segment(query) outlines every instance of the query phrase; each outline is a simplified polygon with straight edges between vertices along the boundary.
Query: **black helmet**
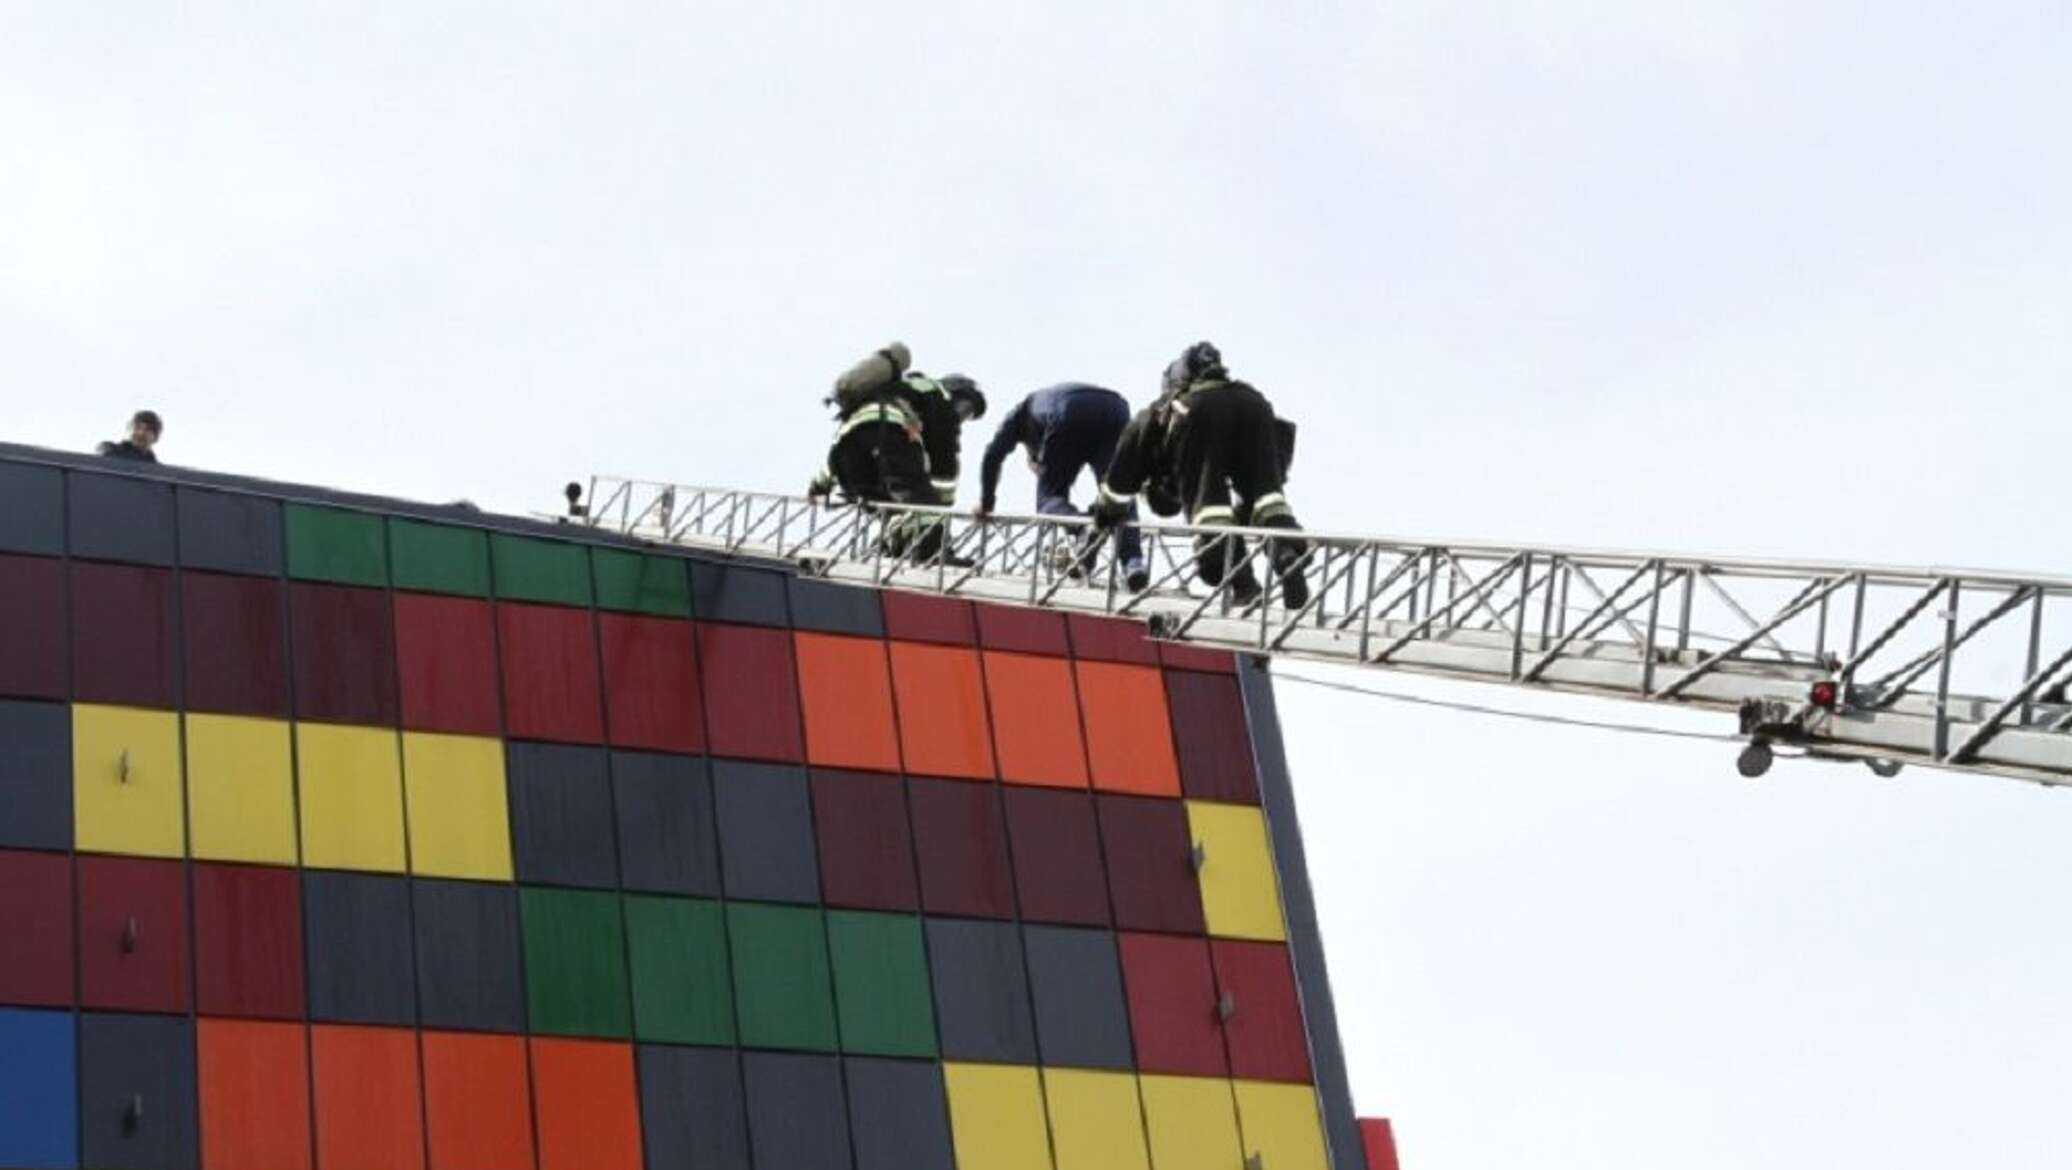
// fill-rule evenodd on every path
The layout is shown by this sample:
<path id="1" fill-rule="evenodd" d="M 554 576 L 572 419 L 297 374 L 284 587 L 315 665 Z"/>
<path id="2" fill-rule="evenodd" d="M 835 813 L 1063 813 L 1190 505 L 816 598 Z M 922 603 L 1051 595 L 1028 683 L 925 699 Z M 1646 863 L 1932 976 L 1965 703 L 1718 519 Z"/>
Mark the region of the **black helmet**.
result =
<path id="1" fill-rule="evenodd" d="M 943 376 L 938 381 L 954 405 L 961 400 L 969 405 L 969 414 L 965 416 L 968 421 L 983 417 L 986 410 L 986 400 L 975 380 L 966 375 L 954 373 Z"/>

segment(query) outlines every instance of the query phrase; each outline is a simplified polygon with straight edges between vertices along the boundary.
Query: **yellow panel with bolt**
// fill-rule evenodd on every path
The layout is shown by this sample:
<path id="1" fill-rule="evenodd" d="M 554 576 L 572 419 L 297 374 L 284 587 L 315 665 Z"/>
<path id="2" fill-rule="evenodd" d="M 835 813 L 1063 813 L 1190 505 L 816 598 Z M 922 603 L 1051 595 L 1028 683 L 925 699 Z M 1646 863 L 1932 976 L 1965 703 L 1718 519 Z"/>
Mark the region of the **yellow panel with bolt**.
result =
<path id="1" fill-rule="evenodd" d="M 458 735 L 406 732 L 403 737 L 403 763 L 412 871 L 420 875 L 510 881 L 512 870 L 503 745 L 500 739 Z"/>
<path id="2" fill-rule="evenodd" d="M 1139 1077 L 1153 1170 L 1245 1170 L 1231 1082 L 1221 1078 L 1151 1075 Z"/>
<path id="3" fill-rule="evenodd" d="M 187 795 L 193 856 L 200 859 L 294 865 L 298 858 L 290 726 L 285 721 L 239 716 L 195 714 L 186 716 Z"/>
<path id="4" fill-rule="evenodd" d="M 295 724 L 303 856 L 305 866 L 400 873 L 407 869 L 398 733 L 389 729 L 304 722 Z"/>
<path id="5" fill-rule="evenodd" d="M 1264 816 L 1254 807 L 1188 800 L 1187 808 L 1192 838 L 1199 851 L 1199 876 L 1208 931 L 1212 936 L 1271 941 L 1285 940 L 1285 927 Z"/>
<path id="6" fill-rule="evenodd" d="M 1264 1166 L 1276 1170 L 1329 1170 L 1315 1089 L 1308 1085 L 1238 1081 L 1234 1085 L 1246 1156 L 1259 1156 Z"/>
<path id="7" fill-rule="evenodd" d="M 1143 1114 L 1139 1103 L 1137 1078 L 1131 1073 L 1061 1068 L 1044 1068 L 1042 1075 L 1057 1170 L 1149 1170 Z"/>
<path id="8" fill-rule="evenodd" d="M 1041 1084 L 1036 1067 L 949 1063 L 943 1066 L 958 1170 L 1052 1170 Z"/>
<path id="9" fill-rule="evenodd" d="M 180 857 L 185 849 L 182 772 L 178 720 L 172 712 L 77 703 L 72 710 L 72 740 L 75 837 L 78 850 L 162 857 Z"/>

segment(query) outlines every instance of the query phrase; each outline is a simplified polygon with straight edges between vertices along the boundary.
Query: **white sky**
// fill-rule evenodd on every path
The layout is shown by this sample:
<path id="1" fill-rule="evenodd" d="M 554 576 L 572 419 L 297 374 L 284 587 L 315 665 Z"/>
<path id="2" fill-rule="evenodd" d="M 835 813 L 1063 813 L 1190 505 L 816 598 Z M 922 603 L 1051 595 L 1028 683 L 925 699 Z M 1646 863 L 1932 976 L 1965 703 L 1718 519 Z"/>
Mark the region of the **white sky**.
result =
<path id="1" fill-rule="evenodd" d="M 1141 399 L 1178 348 L 1207 336 L 1305 428 L 1293 499 L 1319 528 L 2072 571 L 2060 542 L 2072 359 L 2072 11 L 2059 0 L 1933 6 L 1826 2 L 1667 5 L 1600 4 L 338 5 L 7 5 L 0 23 L 0 435 L 85 448 L 142 404 L 165 413 L 170 461 L 498 508 L 551 508 L 560 482 L 595 470 L 784 490 L 804 485 L 827 433 L 817 398 L 842 364 L 895 335 L 932 371 L 968 370 L 1000 401 L 1057 379 L 1100 380 Z M 1410 1168 L 2055 1167 L 2071 1164 L 2072 938 L 2058 894 L 2072 881 L 2072 796 L 1996 781 L 1782 765 L 1759 785 L 1734 778 L 1730 749 L 1497 722 L 1281 688 L 1358 1105 L 1395 1118 Z"/>

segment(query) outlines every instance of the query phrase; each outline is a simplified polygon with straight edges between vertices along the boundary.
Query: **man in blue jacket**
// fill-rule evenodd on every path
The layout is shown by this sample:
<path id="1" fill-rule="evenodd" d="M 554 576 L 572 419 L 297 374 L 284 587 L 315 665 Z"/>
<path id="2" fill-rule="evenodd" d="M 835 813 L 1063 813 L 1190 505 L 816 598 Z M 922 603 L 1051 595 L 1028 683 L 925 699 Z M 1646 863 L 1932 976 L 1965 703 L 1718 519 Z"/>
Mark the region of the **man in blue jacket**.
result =
<path id="1" fill-rule="evenodd" d="M 1080 515 L 1070 499 L 1071 488 L 1083 469 L 1092 468 L 1097 481 L 1114 457 L 1119 437 L 1132 416 L 1127 400 L 1113 390 L 1082 383 L 1064 383 L 1039 390 L 1022 399 L 1002 420 L 981 461 L 981 517 L 995 511 L 1001 466 L 1012 448 L 1023 447 L 1037 476 L 1036 511 L 1049 515 Z M 1150 582 L 1136 528 L 1125 522 L 1114 534 L 1115 557 L 1131 591 L 1142 591 Z M 1097 537 L 1091 528 L 1069 566 L 1077 575 L 1091 559 Z"/>

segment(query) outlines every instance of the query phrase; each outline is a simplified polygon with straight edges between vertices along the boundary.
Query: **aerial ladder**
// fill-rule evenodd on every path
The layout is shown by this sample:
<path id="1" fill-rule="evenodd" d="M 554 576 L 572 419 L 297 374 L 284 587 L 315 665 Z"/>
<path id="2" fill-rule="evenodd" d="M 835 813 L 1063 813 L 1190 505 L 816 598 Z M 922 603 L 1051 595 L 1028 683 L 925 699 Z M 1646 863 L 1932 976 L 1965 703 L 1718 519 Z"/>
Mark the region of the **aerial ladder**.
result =
<path id="1" fill-rule="evenodd" d="M 1244 540 L 1253 551 L 1287 531 L 1140 523 L 1152 585 L 1132 593 L 1084 516 L 967 514 L 920 506 L 843 504 L 815 498 L 601 476 L 569 487 L 569 512 L 581 522 L 649 541 L 784 562 L 807 574 L 867 586 L 1142 620 L 1155 639 L 1256 655 L 1413 673 L 1728 714 L 1734 718 L 1742 775 L 1763 775 L 1779 750 L 1819 759 L 1862 762 L 1884 777 L 1910 764 L 2053 784 L 2072 783 L 2072 708 L 2059 681 L 2072 661 L 2072 578 L 1962 569 L 1841 564 L 1307 532 L 1308 604 L 1287 608 L 1268 568 L 1265 598 L 1248 605 L 1196 579 L 1199 556 L 1216 542 Z M 892 525 L 943 525 L 947 554 L 925 561 L 890 551 L 879 536 Z"/>

